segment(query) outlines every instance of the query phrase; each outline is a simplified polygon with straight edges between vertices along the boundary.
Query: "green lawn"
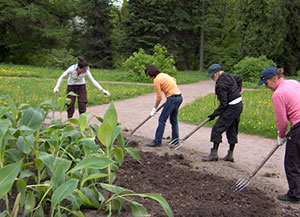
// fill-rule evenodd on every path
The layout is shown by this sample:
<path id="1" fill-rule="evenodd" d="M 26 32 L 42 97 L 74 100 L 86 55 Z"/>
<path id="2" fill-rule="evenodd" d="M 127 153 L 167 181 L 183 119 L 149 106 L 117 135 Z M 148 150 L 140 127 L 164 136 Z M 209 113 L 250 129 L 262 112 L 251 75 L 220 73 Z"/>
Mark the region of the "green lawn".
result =
<path id="1" fill-rule="evenodd" d="M 29 104 L 31 106 L 36 106 L 40 103 L 47 99 L 53 99 L 54 97 L 53 89 L 56 84 L 56 80 L 51 80 L 31 78 L 9 77 L 4 78 L 0 76 L 0 95 L 3 96 L 10 95 L 16 103 L 16 104 L 25 103 Z M 87 82 L 88 106 L 104 104 L 109 103 L 111 100 L 116 101 L 131 98 L 153 92 L 154 91 L 153 86 L 149 85 L 121 84 L 114 84 L 106 83 L 102 84 L 103 87 L 111 92 L 111 97 L 107 97 L 105 96 L 89 82 Z M 60 88 L 59 96 L 63 96 L 65 94 L 67 85 L 67 81 L 64 81 Z M 6 102 L 0 101 L 0 105 Z"/>
<path id="2" fill-rule="evenodd" d="M 38 78 L 42 78 L 57 79 L 64 71 L 64 69 L 51 68 L 31 66 L 17 65 L 9 64 L 5 64 L 1 63 L 0 66 L 0 76 L 19 77 Z M 116 81 L 135 82 L 139 80 L 139 79 L 127 75 L 126 71 L 124 71 L 117 69 L 107 70 L 109 69 L 95 69 L 91 68 L 91 72 L 94 78 L 99 81 Z M 176 78 L 178 84 L 184 84 L 197 82 L 203 80 L 207 80 L 206 72 L 193 71 L 180 71 Z M 152 80 L 147 78 L 143 74 L 141 79 L 143 83 L 152 83 Z"/>
<path id="3" fill-rule="evenodd" d="M 243 96 L 243 101 L 244 107 L 240 122 L 239 128 L 239 132 L 250 134 L 257 135 L 269 138 L 277 138 L 277 131 L 273 108 L 272 101 L 271 97 L 273 92 L 268 89 L 261 89 L 263 90 L 248 91 L 244 92 Z M 187 105 L 180 109 L 179 116 L 179 121 L 192 124 L 199 124 L 206 119 L 208 115 L 212 113 L 219 104 L 215 94 L 210 94 L 203 98 L 198 99 L 194 102 Z M 208 123 L 207 122 L 206 126 L 212 127 L 216 120 L 213 121 Z"/>

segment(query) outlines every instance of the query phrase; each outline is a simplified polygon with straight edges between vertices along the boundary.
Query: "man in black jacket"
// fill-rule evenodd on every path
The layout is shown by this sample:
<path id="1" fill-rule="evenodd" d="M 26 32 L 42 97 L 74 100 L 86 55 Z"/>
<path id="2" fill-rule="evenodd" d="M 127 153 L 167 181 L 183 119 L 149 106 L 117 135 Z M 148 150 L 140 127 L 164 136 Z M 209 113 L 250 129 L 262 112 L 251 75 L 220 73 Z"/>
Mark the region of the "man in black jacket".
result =
<path id="1" fill-rule="evenodd" d="M 220 116 L 213 127 L 211 132 L 211 136 L 210 141 L 213 142 L 213 147 L 208 157 L 201 159 L 204 161 L 217 161 L 219 158 L 217 153 L 219 145 L 222 141 L 222 133 L 226 131 L 226 134 L 229 145 L 229 149 L 227 155 L 221 159 L 227 161 L 234 162 L 233 153 L 234 148 L 237 141 L 238 127 L 241 115 L 243 108 L 242 98 L 240 93 L 242 88 L 242 78 L 237 75 L 232 75 L 223 71 L 220 64 L 214 64 L 209 67 L 208 75 L 207 76 L 212 78 L 216 83 L 215 88 L 215 92 L 220 103 L 219 107 L 210 115 L 208 117 L 210 121 L 215 119 L 215 117 Z"/>

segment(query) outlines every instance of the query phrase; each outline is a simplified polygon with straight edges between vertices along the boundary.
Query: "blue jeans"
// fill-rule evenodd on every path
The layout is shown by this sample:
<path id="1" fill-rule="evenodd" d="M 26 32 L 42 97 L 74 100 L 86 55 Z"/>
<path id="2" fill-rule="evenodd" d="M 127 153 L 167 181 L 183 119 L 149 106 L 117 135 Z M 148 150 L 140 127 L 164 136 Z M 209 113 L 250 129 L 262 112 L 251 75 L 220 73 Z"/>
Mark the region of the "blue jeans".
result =
<path id="1" fill-rule="evenodd" d="M 164 133 L 166 121 L 170 116 L 170 122 L 172 126 L 172 140 L 178 138 L 179 136 L 178 122 L 177 117 L 179 108 L 183 100 L 182 96 L 170 96 L 172 97 L 168 97 L 164 107 L 159 118 L 159 123 L 156 131 L 155 138 L 153 141 L 156 145 L 161 145 L 162 139 Z"/>

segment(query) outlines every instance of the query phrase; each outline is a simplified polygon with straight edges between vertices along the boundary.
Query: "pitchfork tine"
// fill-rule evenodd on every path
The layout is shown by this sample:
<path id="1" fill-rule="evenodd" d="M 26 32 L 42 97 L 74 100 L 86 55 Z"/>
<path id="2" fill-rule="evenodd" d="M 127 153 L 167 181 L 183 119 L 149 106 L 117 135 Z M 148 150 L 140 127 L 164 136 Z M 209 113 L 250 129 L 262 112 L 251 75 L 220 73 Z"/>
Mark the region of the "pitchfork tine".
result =
<path id="1" fill-rule="evenodd" d="M 248 177 L 243 177 L 241 178 L 236 182 L 234 186 L 232 186 L 232 190 L 235 192 L 239 192 L 241 191 L 248 186 L 250 182 Z"/>
<path id="2" fill-rule="evenodd" d="M 264 165 L 275 152 L 282 144 L 276 144 L 273 148 L 265 158 L 260 164 L 251 174 L 251 175 L 245 178 L 240 179 L 233 187 L 234 189 L 238 189 L 236 190 L 233 191 L 235 192 L 239 192 L 241 191 L 249 185 L 250 181 L 250 179 L 254 177 L 257 173 Z"/>

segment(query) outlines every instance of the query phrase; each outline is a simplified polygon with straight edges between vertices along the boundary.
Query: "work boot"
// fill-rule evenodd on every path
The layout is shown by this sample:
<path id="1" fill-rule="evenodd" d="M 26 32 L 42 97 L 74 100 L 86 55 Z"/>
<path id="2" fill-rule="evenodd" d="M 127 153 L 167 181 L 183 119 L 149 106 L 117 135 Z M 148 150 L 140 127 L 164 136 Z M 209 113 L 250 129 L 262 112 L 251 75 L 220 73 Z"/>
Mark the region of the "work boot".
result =
<path id="1" fill-rule="evenodd" d="M 287 194 L 283 194 L 285 195 L 279 195 L 278 194 L 277 199 L 282 201 L 294 203 L 298 204 L 300 203 L 300 199 L 293 197 L 292 197 Z"/>
<path id="2" fill-rule="evenodd" d="M 224 158 L 221 158 L 221 160 L 227 161 L 234 162 L 233 153 L 234 152 L 229 150 L 227 154 Z"/>
<path id="3" fill-rule="evenodd" d="M 212 148 L 210 153 L 207 157 L 202 159 L 202 161 L 218 161 L 218 157 L 217 152 L 219 150 L 215 149 Z"/>

